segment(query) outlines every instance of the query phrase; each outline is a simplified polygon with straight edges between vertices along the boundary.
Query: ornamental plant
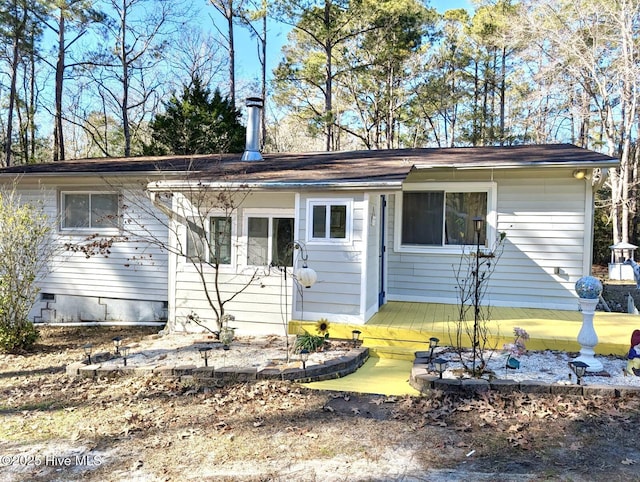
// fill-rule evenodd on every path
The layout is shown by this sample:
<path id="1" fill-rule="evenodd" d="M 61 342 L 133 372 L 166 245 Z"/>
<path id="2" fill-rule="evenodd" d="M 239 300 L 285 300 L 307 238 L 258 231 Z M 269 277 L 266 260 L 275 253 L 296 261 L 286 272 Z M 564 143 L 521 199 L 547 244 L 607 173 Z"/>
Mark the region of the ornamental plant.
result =
<path id="1" fill-rule="evenodd" d="M 450 321 L 449 330 L 451 343 L 458 360 L 465 371 L 475 378 L 482 376 L 497 346 L 493 341 L 489 330 L 491 315 L 491 307 L 489 303 L 484 302 L 490 279 L 496 268 L 504 249 L 504 242 L 506 234 L 502 232 L 496 238 L 490 249 L 485 248 L 478 243 L 473 251 L 463 251 L 458 265 L 454 267 L 454 274 L 456 281 L 456 293 L 458 300 L 458 319 Z"/>
<path id="2" fill-rule="evenodd" d="M 54 254 L 54 244 L 50 236 L 54 230 L 54 223 L 46 214 L 42 203 L 24 201 L 16 192 L 15 187 L 11 190 L 0 190 L 0 351 L 12 352 L 27 348 L 38 339 L 38 331 L 27 317 L 36 300 L 39 292 L 38 282 L 51 268 L 50 264 Z"/>
<path id="3" fill-rule="evenodd" d="M 513 367 L 519 364 L 510 363 L 511 360 L 517 360 L 517 358 L 523 355 L 526 351 L 525 341 L 529 339 L 529 334 L 523 329 L 518 327 L 514 327 L 514 341 L 511 343 L 507 343 L 503 345 L 503 349 L 508 352 L 507 356 L 506 367 Z"/>
<path id="4" fill-rule="evenodd" d="M 316 328 L 317 335 L 305 333 L 297 337 L 294 348 L 295 352 L 298 353 L 302 350 L 305 349 L 311 352 L 321 351 L 325 345 L 326 340 L 329 338 L 329 333 L 330 323 L 324 317 L 316 322 Z"/>

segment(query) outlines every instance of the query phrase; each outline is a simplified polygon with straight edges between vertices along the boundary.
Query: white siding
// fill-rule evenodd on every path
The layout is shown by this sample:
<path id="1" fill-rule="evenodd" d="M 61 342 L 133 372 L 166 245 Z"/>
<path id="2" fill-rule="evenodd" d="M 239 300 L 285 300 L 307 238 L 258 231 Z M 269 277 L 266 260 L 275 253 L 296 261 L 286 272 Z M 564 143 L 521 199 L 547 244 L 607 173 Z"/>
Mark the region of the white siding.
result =
<path id="1" fill-rule="evenodd" d="M 312 288 L 304 290 L 304 304 L 298 299 L 296 303 L 294 316 L 298 314 L 301 319 L 313 320 L 325 317 L 338 321 L 352 321 L 357 322 L 362 320 L 362 272 L 367 248 L 367 241 L 363 241 L 363 231 L 367 209 L 367 202 L 362 193 L 329 192 L 321 194 L 313 193 L 302 193 L 300 199 L 299 235 L 305 241 L 309 256 L 308 265 L 318 273 L 318 281 Z M 327 243 L 308 241 L 306 237 L 307 215 L 307 206 L 306 201 L 311 199 L 352 199 L 352 235 L 350 243 Z"/>
<path id="2" fill-rule="evenodd" d="M 540 307 L 562 309 L 575 309 L 577 305 L 573 285 L 584 273 L 585 259 L 590 259 L 591 253 L 584 253 L 585 235 L 592 227 L 585 225 L 586 190 L 591 188 L 583 182 L 574 181 L 565 171 L 552 178 L 533 173 L 528 176 L 507 175 L 494 179 L 497 183 L 497 231 L 506 233 L 504 250 L 489 284 L 485 300 L 496 306 Z M 389 250 L 389 299 L 457 303 L 454 269 L 459 265 L 461 255 L 400 253 Z M 391 219 L 388 228 L 393 232 L 395 219 Z M 392 218 L 395 210 L 391 207 L 388 212 Z"/>
<path id="3" fill-rule="evenodd" d="M 55 299 L 50 301 L 39 300 L 30 314 L 35 321 L 66 322 L 75 321 L 150 321 L 166 318 L 167 282 L 167 252 L 140 240 L 134 233 L 127 234 L 128 240 L 115 242 L 108 252 L 88 257 L 80 252 L 72 252 L 65 249 L 66 244 L 82 244 L 90 233 L 80 234 L 69 234 L 61 232 L 56 224 L 55 242 L 59 251 L 51 264 L 51 272 L 39 282 L 41 292 L 54 295 Z M 98 180 L 84 179 L 72 182 L 65 180 L 51 180 L 46 189 L 25 185 L 18 190 L 24 201 L 42 201 L 51 219 L 59 219 L 58 206 L 58 196 L 61 189 L 68 190 L 81 185 L 83 190 L 105 190 L 105 184 Z M 144 229 L 154 233 L 160 239 L 167 239 L 167 229 L 154 217 L 135 209 L 125 201 L 131 207 L 123 213 L 125 223 L 132 215 L 144 225 Z M 134 191 L 137 186 L 116 189 L 125 197 L 135 197 L 142 202 L 146 202 L 142 191 Z M 127 228 L 135 230 L 129 223 Z"/>
<path id="4" fill-rule="evenodd" d="M 225 305 L 225 312 L 233 314 L 236 320 L 228 326 L 238 328 L 238 334 L 285 334 L 286 326 L 291 317 L 291 288 L 292 278 L 288 276 L 285 284 L 284 276 L 276 269 L 269 269 L 260 270 L 262 275 L 251 284 L 241 294 Z M 177 273 L 176 307 L 175 330 L 200 331 L 199 327 L 192 323 L 186 323 L 186 317 L 192 312 L 197 314 L 212 330 L 216 330 L 215 316 L 206 298 L 202 283 L 194 270 L 185 270 Z M 220 285 L 223 299 L 229 299 L 237 292 L 245 288 L 250 278 L 248 275 L 240 275 L 222 274 Z M 214 275 L 211 271 L 209 280 Z"/>
<path id="5" fill-rule="evenodd" d="M 295 193 L 270 193 L 254 192 L 231 214 L 236 217 L 234 226 L 233 241 L 233 252 L 234 258 L 232 267 L 221 267 L 219 285 L 223 300 L 234 299 L 225 304 L 225 312 L 233 315 L 236 321 L 229 325 L 236 327 L 239 334 L 283 334 L 292 313 L 292 269 L 288 267 L 286 282 L 283 273 L 276 268 L 246 266 L 246 216 L 272 215 L 295 218 Z M 175 275 L 175 307 L 172 307 L 172 325 L 174 330 L 202 331 L 196 324 L 186 322 L 186 317 L 194 311 L 212 330 L 216 329 L 214 312 L 208 301 L 202 280 L 191 262 L 182 257 L 177 257 Z M 215 272 L 213 268 L 203 266 L 207 285 L 211 292 L 211 296 L 215 296 L 214 280 Z M 253 272 L 258 272 L 257 277 L 249 284 Z M 178 233 L 183 236 L 184 230 L 180 226 Z"/>
<path id="6" fill-rule="evenodd" d="M 237 247 L 234 268 L 221 268 L 223 299 L 227 299 L 245 286 L 251 269 L 245 266 L 246 250 L 245 217 L 257 208 L 270 212 L 290 209 L 296 223 L 296 240 L 304 244 L 309 266 L 317 272 L 318 282 L 309 289 L 292 285 L 292 272 L 302 266 L 299 249 L 294 251 L 294 268 L 288 270 L 286 285 L 283 274 L 275 268 L 260 267 L 260 276 L 246 290 L 225 306 L 225 311 L 234 315 L 238 333 L 283 333 L 284 321 L 293 318 L 311 320 L 327 317 L 332 321 L 363 321 L 363 299 L 361 286 L 364 260 L 368 246 L 363 240 L 362 232 L 367 211 L 367 201 L 362 194 L 353 195 L 342 192 L 328 193 L 268 193 L 256 192 L 243 202 L 237 212 L 235 243 Z M 311 242 L 307 239 L 306 201 L 310 199 L 350 199 L 352 207 L 352 235 L 349 243 Z M 175 306 L 173 326 L 177 330 L 200 330 L 196 325 L 185 323 L 186 317 L 193 311 L 213 329 L 215 316 L 206 299 L 202 284 L 194 267 L 181 258 L 177 258 L 175 274 Z M 214 270 L 205 272 L 209 281 L 214 277 Z"/>

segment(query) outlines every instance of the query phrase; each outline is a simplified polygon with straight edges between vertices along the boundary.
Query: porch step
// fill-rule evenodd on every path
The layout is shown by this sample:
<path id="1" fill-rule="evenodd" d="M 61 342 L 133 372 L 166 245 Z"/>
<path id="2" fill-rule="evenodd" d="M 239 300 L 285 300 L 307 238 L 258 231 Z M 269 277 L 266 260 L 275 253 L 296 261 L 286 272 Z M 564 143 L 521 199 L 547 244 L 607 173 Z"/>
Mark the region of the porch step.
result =
<path id="1" fill-rule="evenodd" d="M 370 346 L 363 344 L 369 348 L 369 353 L 371 357 L 386 359 L 393 359 L 414 361 L 415 356 L 415 352 L 421 349 L 413 349 L 405 347 L 389 346 Z"/>

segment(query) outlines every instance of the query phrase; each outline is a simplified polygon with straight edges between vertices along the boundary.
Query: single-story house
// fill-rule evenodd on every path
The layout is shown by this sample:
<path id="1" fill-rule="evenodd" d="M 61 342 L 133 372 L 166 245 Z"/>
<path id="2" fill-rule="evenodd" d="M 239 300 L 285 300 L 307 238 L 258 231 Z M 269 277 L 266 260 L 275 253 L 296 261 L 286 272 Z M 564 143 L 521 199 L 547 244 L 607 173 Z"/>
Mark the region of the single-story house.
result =
<path id="1" fill-rule="evenodd" d="M 31 315 L 37 321 L 137 321 L 166 320 L 174 330 L 198 329 L 188 318 L 195 315 L 206 324 L 216 320 L 202 285 L 218 275 L 220 289 L 239 333 L 280 333 L 290 319 L 314 321 L 323 318 L 336 323 L 365 324 L 388 300 L 457 304 L 456 271 L 462 256 L 480 246 L 490 252 L 503 232 L 505 237 L 484 301 L 499 306 L 576 310 L 575 281 L 591 272 L 594 190 L 618 161 L 611 157 L 567 144 L 491 147 L 416 149 L 259 155 L 253 138 L 245 154 L 86 159 L 0 169 L 0 182 L 7 185 L 15 181 L 24 199 L 42 199 L 57 224 L 57 241 L 62 248 L 52 272 L 41 283 L 42 294 Z M 315 271 L 318 281 L 308 289 L 295 280 L 295 272 L 304 264 Z M 479 239 L 474 228 L 474 217 L 484 219 Z M 206 264 L 198 267 L 194 260 L 217 261 L 217 270 Z M 192 223 L 203 220 L 198 230 Z"/>

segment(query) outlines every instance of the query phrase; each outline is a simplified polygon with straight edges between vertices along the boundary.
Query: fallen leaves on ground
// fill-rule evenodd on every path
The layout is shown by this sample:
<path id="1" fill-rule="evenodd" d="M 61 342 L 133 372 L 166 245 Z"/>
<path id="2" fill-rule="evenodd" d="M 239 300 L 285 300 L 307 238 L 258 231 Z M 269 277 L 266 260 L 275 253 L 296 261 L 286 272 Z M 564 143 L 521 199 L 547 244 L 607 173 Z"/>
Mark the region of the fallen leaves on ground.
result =
<path id="1" fill-rule="evenodd" d="M 89 338 L 98 350 L 109 351 L 112 337 L 123 333 L 123 329 L 84 332 L 71 329 L 49 333 L 41 342 L 48 348 L 32 353 L 0 356 L 0 409 L 3 415 L 0 439 L 11 443 L 33 445 L 49 440 L 89 446 L 114 453 L 120 467 L 160 474 L 168 480 L 178 480 L 187 467 L 238 463 L 260 471 L 267 459 L 283 466 L 315 460 L 338 460 L 342 457 L 386 465 L 385 453 L 411 448 L 409 460 L 430 467 L 456 467 L 462 462 L 478 470 L 514 470 L 546 470 L 553 475 L 558 470 L 571 470 L 575 475 L 588 466 L 607 474 L 618 473 L 620 477 L 636 473 L 640 452 L 627 441 L 640 422 L 640 398 L 575 397 L 491 392 L 471 396 L 437 392 L 424 397 L 395 397 L 312 391 L 287 382 L 261 381 L 205 390 L 196 384 L 150 376 L 92 380 L 65 376 L 64 365 L 83 358 L 82 346 Z M 130 339 L 147 336 L 150 332 L 133 328 L 125 334 Z M 94 481 L 107 474 L 97 470 Z M 156 457 L 159 449 L 165 457 Z"/>

